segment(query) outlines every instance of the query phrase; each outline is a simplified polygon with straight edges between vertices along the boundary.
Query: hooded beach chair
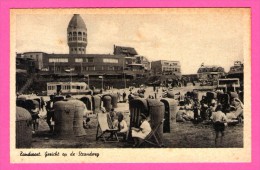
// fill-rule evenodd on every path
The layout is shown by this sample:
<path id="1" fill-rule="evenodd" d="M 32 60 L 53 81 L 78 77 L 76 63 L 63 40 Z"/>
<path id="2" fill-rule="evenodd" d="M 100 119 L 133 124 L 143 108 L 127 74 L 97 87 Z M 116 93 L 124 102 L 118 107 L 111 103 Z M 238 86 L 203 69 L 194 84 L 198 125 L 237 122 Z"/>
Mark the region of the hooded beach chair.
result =
<path id="1" fill-rule="evenodd" d="M 144 138 L 146 139 L 141 140 L 138 146 L 139 148 L 142 144 L 147 143 L 148 143 L 155 146 L 162 147 L 165 145 L 162 143 L 162 139 L 161 139 L 159 134 L 158 131 L 162 125 L 165 119 L 163 119 L 163 120 L 158 123 L 158 124 L 153 127 L 152 126 L 152 131 Z"/>
<path id="2" fill-rule="evenodd" d="M 111 119 L 107 113 L 98 113 L 97 116 L 98 124 L 96 136 L 96 140 L 103 138 L 104 142 L 119 142 L 119 140 L 117 134 L 118 130 L 116 129 L 111 129 L 113 128 L 108 126 L 111 125 L 112 125 Z"/>

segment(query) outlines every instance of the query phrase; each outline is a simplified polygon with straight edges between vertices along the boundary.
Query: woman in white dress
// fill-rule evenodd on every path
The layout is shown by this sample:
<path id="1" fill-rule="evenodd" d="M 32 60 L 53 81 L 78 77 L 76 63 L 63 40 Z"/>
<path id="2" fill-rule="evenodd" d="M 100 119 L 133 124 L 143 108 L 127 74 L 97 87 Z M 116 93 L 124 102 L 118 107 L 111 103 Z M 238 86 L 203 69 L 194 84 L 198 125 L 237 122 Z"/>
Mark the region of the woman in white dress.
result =
<path id="1" fill-rule="evenodd" d="M 145 138 L 151 131 L 151 127 L 149 123 L 146 119 L 146 116 L 143 114 L 140 115 L 141 121 L 141 123 L 140 128 L 138 128 L 132 127 L 132 136 L 134 140 L 134 145 L 133 145 L 134 147 L 138 146 L 139 142 L 139 139 L 145 139 Z"/>

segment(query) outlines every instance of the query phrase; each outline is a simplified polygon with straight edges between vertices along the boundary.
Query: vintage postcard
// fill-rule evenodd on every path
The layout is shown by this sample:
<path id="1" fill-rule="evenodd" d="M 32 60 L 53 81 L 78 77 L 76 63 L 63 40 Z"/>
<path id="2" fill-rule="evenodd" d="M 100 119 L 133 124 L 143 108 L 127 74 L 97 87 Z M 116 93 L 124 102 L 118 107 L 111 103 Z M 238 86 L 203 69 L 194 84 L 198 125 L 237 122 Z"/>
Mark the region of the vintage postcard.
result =
<path id="1" fill-rule="evenodd" d="M 10 9 L 10 143 L 10 163 L 159 163 L 220 162 L 233 163 L 240 162 L 249 163 L 252 159 L 251 154 L 252 150 L 251 125 L 252 116 L 251 107 L 251 8 L 86 8 L 42 9 Z"/>

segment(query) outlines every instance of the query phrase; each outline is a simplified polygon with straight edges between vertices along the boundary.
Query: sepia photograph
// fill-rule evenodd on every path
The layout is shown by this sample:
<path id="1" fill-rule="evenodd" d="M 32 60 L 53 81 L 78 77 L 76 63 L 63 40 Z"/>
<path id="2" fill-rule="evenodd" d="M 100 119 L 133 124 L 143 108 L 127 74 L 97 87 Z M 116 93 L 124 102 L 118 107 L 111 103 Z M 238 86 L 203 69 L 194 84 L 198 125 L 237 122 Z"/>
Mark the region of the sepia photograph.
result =
<path id="1" fill-rule="evenodd" d="M 103 152 L 108 153 L 121 151 L 125 154 L 136 151 L 146 154 L 155 152 L 159 154 L 167 153 L 165 162 L 181 159 L 174 155 L 172 160 L 170 154 L 189 155 L 193 152 L 198 154 L 203 149 L 207 148 L 209 152 L 204 155 L 200 155 L 201 161 L 209 161 L 226 159 L 242 161 L 250 161 L 251 135 L 251 43 L 251 13 L 250 8 L 90 8 L 80 9 L 11 9 L 11 57 L 11 108 L 14 112 L 11 116 L 11 150 L 22 156 L 41 156 L 47 158 L 61 155 L 60 150 L 70 149 L 75 152 L 77 157 L 99 157 Z M 216 159 L 209 156 L 212 150 L 219 153 Z M 238 154 L 244 155 L 238 158 L 229 156 Z M 142 159 L 146 161 L 151 161 L 152 157 Z M 198 156 L 192 155 L 187 161 Z M 125 156 L 121 160 L 128 160 Z"/>

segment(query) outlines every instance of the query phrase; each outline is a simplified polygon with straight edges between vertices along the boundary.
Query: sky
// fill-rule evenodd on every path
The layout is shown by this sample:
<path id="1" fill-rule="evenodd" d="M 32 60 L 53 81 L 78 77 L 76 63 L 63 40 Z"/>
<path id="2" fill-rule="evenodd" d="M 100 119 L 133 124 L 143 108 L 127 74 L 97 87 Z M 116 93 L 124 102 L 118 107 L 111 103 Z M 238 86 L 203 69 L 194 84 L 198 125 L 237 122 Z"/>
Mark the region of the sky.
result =
<path id="1" fill-rule="evenodd" d="M 173 8 L 169 9 L 100 9 L 60 10 L 26 10 L 15 12 L 15 47 L 17 53 L 36 51 L 40 51 L 48 53 L 65 54 L 69 53 L 69 49 L 67 43 L 67 26 L 74 13 L 80 14 L 86 24 L 88 37 L 88 44 L 86 50 L 86 54 L 113 54 L 113 45 L 134 47 L 139 55 L 147 57 L 150 61 L 161 60 L 169 60 L 180 61 L 182 74 L 195 74 L 202 63 L 206 65 L 219 65 L 225 68 L 226 73 L 236 60 L 243 62 L 245 57 L 249 57 L 250 41 L 250 13 L 249 9 L 229 8 L 216 9 L 212 8 L 199 8 L 195 9 L 189 8 Z"/>

